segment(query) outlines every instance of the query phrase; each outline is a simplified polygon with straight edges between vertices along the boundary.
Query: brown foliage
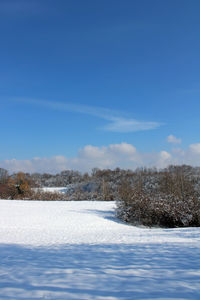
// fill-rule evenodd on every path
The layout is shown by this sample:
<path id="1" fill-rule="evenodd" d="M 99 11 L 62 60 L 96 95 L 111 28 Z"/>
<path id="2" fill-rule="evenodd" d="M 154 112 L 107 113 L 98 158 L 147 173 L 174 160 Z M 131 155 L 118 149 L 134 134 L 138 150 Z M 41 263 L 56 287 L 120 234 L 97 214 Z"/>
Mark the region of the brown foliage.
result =
<path id="1" fill-rule="evenodd" d="M 30 196 L 31 192 L 31 183 L 29 179 L 28 178 L 25 173 L 21 172 L 20 172 L 18 173 L 17 173 L 14 179 L 14 182 L 18 191 L 18 197 L 20 196 L 25 197 Z"/>
<path id="2" fill-rule="evenodd" d="M 17 194 L 17 190 L 16 188 L 13 184 L 7 183 L 3 183 L 5 184 L 0 184 L 0 198 L 3 199 L 16 199 L 18 192 Z"/>

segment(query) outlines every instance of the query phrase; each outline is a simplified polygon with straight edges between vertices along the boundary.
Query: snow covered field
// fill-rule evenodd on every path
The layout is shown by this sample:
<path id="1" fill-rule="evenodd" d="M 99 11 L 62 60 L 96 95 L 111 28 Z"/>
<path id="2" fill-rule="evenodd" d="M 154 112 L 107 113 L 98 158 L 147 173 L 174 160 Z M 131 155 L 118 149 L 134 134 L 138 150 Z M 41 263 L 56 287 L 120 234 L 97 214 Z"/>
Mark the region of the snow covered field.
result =
<path id="1" fill-rule="evenodd" d="M 132 299 L 200 299 L 200 228 L 164 229 L 155 228 L 153 229 L 133 227 L 122 223 L 115 218 L 114 210 L 115 202 L 91 202 L 87 201 L 67 202 L 17 201 L 0 200 L 0 299 L 53 299 L 58 300 L 67 299 Z"/>
<path id="2" fill-rule="evenodd" d="M 41 188 L 34 188 L 33 190 L 37 191 L 41 191 L 40 190 L 44 192 L 50 192 L 55 193 L 53 192 L 58 193 L 66 193 L 66 192 L 68 188 L 66 187 L 43 187 Z M 68 185 L 69 187 L 73 185 Z"/>

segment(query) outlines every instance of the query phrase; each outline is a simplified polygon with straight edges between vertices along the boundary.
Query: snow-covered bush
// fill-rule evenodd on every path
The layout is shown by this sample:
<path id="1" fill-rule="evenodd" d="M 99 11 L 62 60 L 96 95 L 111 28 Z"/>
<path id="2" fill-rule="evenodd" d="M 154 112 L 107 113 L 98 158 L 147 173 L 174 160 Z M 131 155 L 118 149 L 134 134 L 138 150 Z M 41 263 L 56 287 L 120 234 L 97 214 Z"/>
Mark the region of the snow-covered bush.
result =
<path id="1" fill-rule="evenodd" d="M 160 172 L 159 176 L 157 176 L 157 183 L 152 187 L 147 187 L 145 183 L 146 179 L 144 175 L 140 173 L 136 181 L 135 185 L 125 182 L 123 182 L 119 190 L 119 199 L 117 202 L 117 213 L 118 217 L 127 222 L 135 224 L 140 224 L 148 226 L 153 226 L 155 225 L 167 227 L 177 227 L 196 226 L 200 226 L 200 194 L 195 188 L 195 180 L 184 173 L 182 169 L 179 168 L 174 171 L 167 170 L 164 172 Z"/>

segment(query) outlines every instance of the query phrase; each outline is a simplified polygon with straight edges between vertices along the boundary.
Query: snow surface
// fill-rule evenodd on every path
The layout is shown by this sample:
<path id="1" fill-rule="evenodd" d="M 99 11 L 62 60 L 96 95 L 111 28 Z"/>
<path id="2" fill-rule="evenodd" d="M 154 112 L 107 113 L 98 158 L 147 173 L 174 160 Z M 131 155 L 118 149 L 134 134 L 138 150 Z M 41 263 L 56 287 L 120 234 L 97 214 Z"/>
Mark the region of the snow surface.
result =
<path id="1" fill-rule="evenodd" d="M 132 299 L 200 299 L 200 228 L 184 228 L 168 229 L 136 227 L 125 224 L 116 219 L 114 211 L 115 207 L 115 202 L 86 201 L 57 202 L 0 200 L 0 299 L 84 299 Z"/>
<path id="2" fill-rule="evenodd" d="M 59 193 L 66 193 L 66 191 L 73 185 L 69 185 L 66 187 L 50 187 L 34 188 L 35 192 L 36 191 L 40 190 L 44 192 Z"/>

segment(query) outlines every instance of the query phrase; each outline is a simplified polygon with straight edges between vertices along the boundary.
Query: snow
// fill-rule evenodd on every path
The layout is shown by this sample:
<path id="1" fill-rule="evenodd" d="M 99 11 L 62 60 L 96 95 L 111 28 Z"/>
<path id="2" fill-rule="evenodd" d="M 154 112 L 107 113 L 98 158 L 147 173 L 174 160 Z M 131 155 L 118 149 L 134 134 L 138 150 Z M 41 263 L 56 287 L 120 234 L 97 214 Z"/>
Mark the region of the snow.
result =
<path id="1" fill-rule="evenodd" d="M 59 193 L 66 193 L 66 192 L 68 189 L 71 185 L 68 185 L 69 187 L 50 187 L 34 188 L 35 192 L 36 191 L 40 190 L 44 192 Z"/>
<path id="2" fill-rule="evenodd" d="M 136 227 L 125 224 L 116 219 L 114 211 L 115 207 L 115 202 L 85 201 L 79 201 L 63 202 L 0 200 L 0 299 L 53 299 L 57 300 L 68 299 L 95 299 L 166 299 L 200 299 L 200 228 L 181 228 L 169 229 Z"/>

